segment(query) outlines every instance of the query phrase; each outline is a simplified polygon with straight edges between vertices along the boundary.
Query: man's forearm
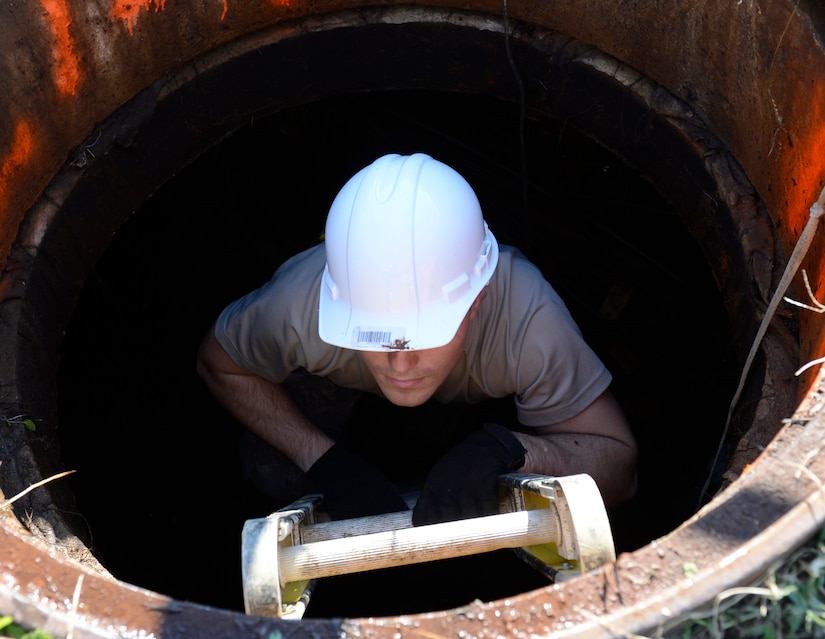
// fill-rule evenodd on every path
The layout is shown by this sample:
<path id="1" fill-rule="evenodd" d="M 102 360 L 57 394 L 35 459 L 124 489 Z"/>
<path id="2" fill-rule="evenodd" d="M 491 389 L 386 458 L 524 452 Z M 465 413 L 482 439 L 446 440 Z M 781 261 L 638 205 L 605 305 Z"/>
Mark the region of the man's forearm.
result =
<path id="1" fill-rule="evenodd" d="M 235 365 L 213 337 L 208 337 L 201 348 L 198 360 L 198 372 L 213 395 L 236 420 L 287 457 L 303 470 L 308 470 L 317 459 L 333 445 L 334 441 L 314 425 L 299 409 L 284 386 L 244 371 Z"/>
<path id="2" fill-rule="evenodd" d="M 561 433 L 537 436 L 517 432 L 517 436 L 527 450 L 525 464 L 519 472 L 561 476 L 582 473 L 589 474 L 596 482 L 608 507 L 616 506 L 630 499 L 636 492 L 636 449 L 626 443 L 605 436 L 574 433 Z"/>
<path id="3" fill-rule="evenodd" d="M 222 390 L 213 390 L 216 396 L 237 420 L 258 436 L 294 462 L 301 470 L 306 471 L 334 442 L 308 419 L 295 404 L 285 387 L 254 376 L 244 376 L 239 379 L 223 382 Z M 248 397 L 252 401 L 242 401 L 244 396 Z"/>

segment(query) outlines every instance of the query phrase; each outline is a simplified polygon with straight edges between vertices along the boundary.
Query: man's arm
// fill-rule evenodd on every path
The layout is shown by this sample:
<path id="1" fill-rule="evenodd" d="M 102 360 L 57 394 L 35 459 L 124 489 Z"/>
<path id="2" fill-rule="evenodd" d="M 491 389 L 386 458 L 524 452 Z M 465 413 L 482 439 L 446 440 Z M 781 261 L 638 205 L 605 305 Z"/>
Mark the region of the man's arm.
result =
<path id="1" fill-rule="evenodd" d="M 597 482 L 607 508 L 615 507 L 632 497 L 636 489 L 636 444 L 622 411 L 611 393 L 607 390 L 579 415 L 558 424 L 532 429 L 535 434 L 518 433 L 496 423 L 487 423 L 441 457 L 430 471 L 413 512 L 413 525 L 429 524 L 498 512 L 498 479 L 502 473 L 519 472 L 558 476 L 587 473 Z"/>
<path id="2" fill-rule="evenodd" d="M 536 434 L 514 433 L 527 451 L 525 463 L 520 472 L 548 475 L 565 475 L 583 473 L 591 475 L 600 488 L 606 506 L 613 507 L 625 502 L 635 494 L 637 481 L 636 471 L 637 445 L 622 410 L 612 393 L 608 390 L 583 411 L 574 417 L 557 424 L 532 429 Z"/>
<path id="3" fill-rule="evenodd" d="M 333 440 L 316 427 L 298 408 L 283 385 L 273 383 L 241 368 L 233 361 L 215 337 L 213 327 L 208 332 L 198 351 L 197 370 L 211 392 L 235 419 L 291 460 L 305 473 L 333 444 Z"/>

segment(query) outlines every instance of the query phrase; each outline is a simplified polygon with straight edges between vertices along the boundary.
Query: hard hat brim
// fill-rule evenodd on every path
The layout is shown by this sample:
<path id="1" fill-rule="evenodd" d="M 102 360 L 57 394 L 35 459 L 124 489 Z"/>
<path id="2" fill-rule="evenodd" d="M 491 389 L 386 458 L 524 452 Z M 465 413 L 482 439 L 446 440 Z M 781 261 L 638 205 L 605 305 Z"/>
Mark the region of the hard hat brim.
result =
<path id="1" fill-rule="evenodd" d="M 440 347 L 449 343 L 455 336 L 460 325 L 476 298 L 491 279 L 498 261 L 498 244 L 491 231 L 485 226 L 485 249 L 473 273 L 466 273 L 466 285 L 457 287 L 453 293 L 446 292 L 437 300 L 420 309 L 415 314 L 397 315 L 388 314 L 360 313 L 342 298 L 330 276 L 326 265 L 322 278 L 319 295 L 319 316 L 318 327 L 320 339 L 327 343 L 342 348 L 365 351 L 420 350 Z"/>

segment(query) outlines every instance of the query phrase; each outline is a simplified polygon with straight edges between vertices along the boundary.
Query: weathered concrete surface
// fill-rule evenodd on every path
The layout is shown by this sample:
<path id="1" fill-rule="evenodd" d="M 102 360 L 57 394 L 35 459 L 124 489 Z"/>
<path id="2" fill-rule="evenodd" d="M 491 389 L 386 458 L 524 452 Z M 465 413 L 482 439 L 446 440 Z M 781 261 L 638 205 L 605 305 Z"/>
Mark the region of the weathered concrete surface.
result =
<path id="1" fill-rule="evenodd" d="M 517 2 L 507 7 L 511 18 L 566 33 L 619 59 L 659 83 L 696 108 L 744 168 L 777 223 L 783 242 L 790 248 L 806 222 L 809 208 L 825 184 L 820 159 L 825 152 L 825 66 L 821 40 L 814 28 L 822 9 L 781 0 L 766 3 L 717 1 L 706 3 L 568 1 L 564 2 Z M 94 153 L 94 140 L 86 139 L 96 125 L 140 91 L 165 75 L 174 84 L 175 70 L 222 45 L 263 32 L 268 26 L 355 7 L 357 3 L 334 0 L 310 2 L 263 1 L 244 3 L 214 1 L 194 4 L 182 1 L 52 0 L 48 2 L 8 3 L 0 9 L 0 122 L 0 266 L 5 264 L 22 218 L 70 153 Z M 490 0 L 452 5 L 458 8 L 501 16 L 504 4 Z M 813 330 L 802 339 L 803 358 L 821 353 L 825 343 Z M 815 283 L 824 277 L 816 260 L 805 265 Z M 818 239 L 811 252 L 820 255 L 824 244 Z M 447 3 L 422 2 L 418 6 L 451 6 Z M 295 23 L 297 33 L 308 27 Z M 803 316 L 803 329 L 812 319 Z"/>
<path id="2" fill-rule="evenodd" d="M 791 550 L 825 520 L 821 494 L 811 477 L 825 478 L 820 444 L 823 438 L 822 383 L 815 367 L 804 376 L 794 418 L 754 465 L 690 523 L 596 574 L 506 601 L 407 618 L 294 624 L 253 619 L 169 600 L 80 568 L 5 517 L 0 535 L 0 610 L 60 635 L 73 626 L 75 636 L 262 636 L 275 631 L 287 636 L 441 636 L 461 632 L 475 636 L 608 636 L 612 633 L 648 632 L 711 600 L 724 587 L 754 578 L 777 558 L 776 536 Z M 7 334 L 28 336 L 27 319 L 16 312 L 27 292 L 27 275 L 62 195 L 72 184 L 52 181 L 67 161 L 81 167 L 96 151 L 95 127 L 123 105 L 148 111 L 179 83 L 269 39 L 276 25 L 281 38 L 359 20 L 355 2 L 231 2 L 47 0 L 0 6 L 0 276 L 0 304 Z M 821 9 L 784 0 L 692 3 L 571 1 L 563 2 L 520 2 L 507 5 L 510 18 L 590 44 L 662 86 L 691 106 L 744 170 L 777 228 L 783 254 L 789 255 L 825 182 L 825 53 L 816 27 L 822 23 Z M 0 361 L 0 407 L 16 406 L 19 379 L 35 376 L 46 396 L 50 387 L 38 360 L 17 360 L 17 349 Z M 825 335 L 819 315 L 801 313 L 800 363 L 825 353 Z M 491 29 L 501 28 L 502 3 L 490 1 L 421 3 L 418 19 L 427 20 L 427 6 L 476 12 L 490 17 Z M 821 298 L 825 276 L 821 231 L 803 265 Z M 59 330 L 28 351 L 42 354 L 44 368 L 60 345 Z M 37 294 L 52 298 L 69 295 L 69 291 L 45 288 Z M 23 451 L 14 451 L 16 464 L 38 464 Z M 132 131 L 118 131 L 117 144 L 128 144 Z M 77 245 L 91 254 L 99 248 L 80 239 Z M 135 103 L 132 98 L 149 87 L 148 100 Z M 79 587 L 81 608 L 73 611 L 72 600 Z M 690 576 L 685 563 L 695 564 L 699 572 Z M 72 269 L 71 256 L 56 269 Z M 793 296 L 805 298 L 799 286 Z"/>
<path id="3" fill-rule="evenodd" d="M 595 46 L 659 82 L 703 114 L 743 166 L 772 211 L 788 210 L 787 238 L 800 231 L 811 202 L 819 193 L 822 170 L 817 159 L 825 148 L 825 133 L 822 129 L 823 77 L 822 46 L 809 16 L 795 3 L 780 0 L 767 3 L 741 2 L 678 3 L 573 1 L 553 3 L 517 2 L 508 7 L 511 18 L 557 30 Z M 228 0 L 200 3 L 146 0 L 142 2 L 57 0 L 4 5 L 0 14 L 0 47 L 5 53 L 0 64 L 3 127 L 0 142 L 4 220 L 0 256 L 5 255 L 21 217 L 62 162 L 96 124 L 150 83 L 198 56 L 267 26 L 358 6 L 344 1 L 232 3 Z M 501 16 L 503 4 L 491 1 L 454 4 L 458 8 Z M 418 5 L 446 6 L 450 3 L 423 2 Z M 40 176 L 30 186 L 32 172 Z"/>

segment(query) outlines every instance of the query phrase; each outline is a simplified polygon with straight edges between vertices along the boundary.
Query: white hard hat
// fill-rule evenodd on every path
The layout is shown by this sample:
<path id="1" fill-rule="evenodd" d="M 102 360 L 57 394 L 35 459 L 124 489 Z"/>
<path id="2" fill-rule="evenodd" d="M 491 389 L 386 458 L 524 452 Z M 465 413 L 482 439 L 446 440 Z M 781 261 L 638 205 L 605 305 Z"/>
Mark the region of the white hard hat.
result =
<path id="1" fill-rule="evenodd" d="M 404 155 L 385 155 L 354 175 L 343 187 L 331 205 L 326 224 L 326 263 L 321 285 L 319 305 L 319 335 L 324 342 L 350 349 L 373 351 L 436 348 L 450 342 L 478 294 L 490 280 L 498 260 L 498 244 L 485 223 L 477 197 L 466 180 L 453 169 L 425 154 Z"/>

